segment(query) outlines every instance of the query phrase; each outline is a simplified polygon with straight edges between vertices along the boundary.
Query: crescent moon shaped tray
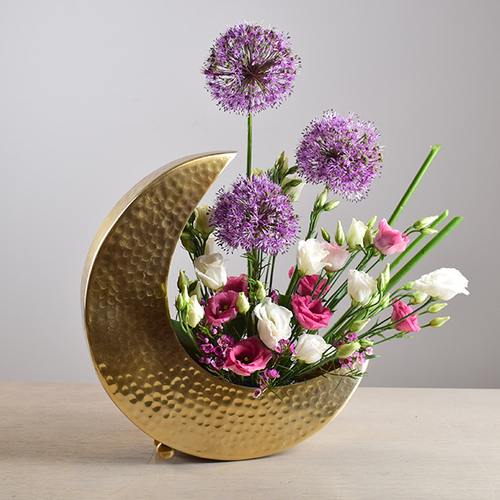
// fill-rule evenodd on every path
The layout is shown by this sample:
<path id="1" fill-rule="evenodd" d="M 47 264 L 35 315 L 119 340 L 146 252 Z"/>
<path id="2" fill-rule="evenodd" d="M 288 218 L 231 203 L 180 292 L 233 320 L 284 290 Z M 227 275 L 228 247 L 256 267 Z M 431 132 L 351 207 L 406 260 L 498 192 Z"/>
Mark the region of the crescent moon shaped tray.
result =
<path id="1" fill-rule="evenodd" d="M 252 388 L 235 385 L 215 377 L 201 367 L 185 352 L 174 332 L 162 285 L 167 280 L 172 257 L 185 224 L 194 209 L 225 167 L 237 154 L 231 151 L 207 153 L 183 158 L 158 169 L 140 182 L 123 197 L 101 225 L 88 253 L 82 283 L 82 306 L 89 349 L 100 382 L 118 408 L 137 426 L 157 442 L 198 457 L 220 460 L 239 460 L 260 457 L 279 452 L 301 442 L 327 424 L 345 405 L 359 383 L 359 379 L 330 375 L 319 377 L 297 384 L 275 388 L 275 393 L 255 400 Z"/>

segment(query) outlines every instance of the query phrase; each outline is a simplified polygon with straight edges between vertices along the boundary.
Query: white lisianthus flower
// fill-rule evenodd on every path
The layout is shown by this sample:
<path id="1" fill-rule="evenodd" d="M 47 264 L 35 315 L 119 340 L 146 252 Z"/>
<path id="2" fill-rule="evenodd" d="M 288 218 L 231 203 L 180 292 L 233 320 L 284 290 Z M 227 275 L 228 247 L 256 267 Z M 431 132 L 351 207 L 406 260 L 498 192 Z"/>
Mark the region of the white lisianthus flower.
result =
<path id="1" fill-rule="evenodd" d="M 204 316 L 204 309 L 200 304 L 198 300 L 197 295 L 191 295 L 189 299 L 189 303 L 188 310 L 189 308 L 188 317 L 188 323 L 191 328 L 195 328 L 199 323 Z"/>
<path id="2" fill-rule="evenodd" d="M 419 279 L 414 282 L 413 288 L 416 290 L 437 298 L 441 300 L 449 300 L 459 293 L 469 295 L 469 291 L 465 289 L 468 285 L 468 280 L 457 269 L 451 268 L 441 268 L 429 274 L 424 275 Z"/>
<path id="3" fill-rule="evenodd" d="M 306 275 L 313 275 L 319 272 L 322 268 L 326 266 L 328 262 L 322 262 L 323 259 L 327 257 L 329 253 L 323 246 L 322 242 L 313 238 L 309 238 L 311 239 L 299 241 L 296 258 L 296 262 L 298 271 Z"/>
<path id="4" fill-rule="evenodd" d="M 370 301 L 377 288 L 377 282 L 365 272 L 356 270 L 349 270 L 348 275 L 348 292 L 351 298 L 356 302 L 363 305 L 367 305 Z"/>
<path id="5" fill-rule="evenodd" d="M 194 228 L 205 236 L 206 236 L 213 232 L 214 228 L 210 224 L 210 217 L 209 215 L 211 210 L 209 205 L 201 205 L 196 208 L 194 212 L 195 214 L 195 218 L 193 224 Z"/>
<path id="6" fill-rule="evenodd" d="M 217 290 L 226 284 L 227 280 L 227 274 L 223 262 L 223 256 L 219 253 L 213 253 L 215 254 L 204 255 L 197 258 L 193 263 L 195 268 L 195 272 L 197 276 L 202 282 L 206 286 L 211 289 Z"/>
<path id="7" fill-rule="evenodd" d="M 291 333 L 290 321 L 292 317 L 292 312 L 286 308 L 273 303 L 270 297 L 266 297 L 263 301 L 255 306 L 254 311 L 254 315 L 258 320 L 257 327 L 260 339 L 270 349 L 274 350 L 280 340 L 290 339 Z"/>
<path id="8" fill-rule="evenodd" d="M 346 239 L 347 244 L 349 248 L 363 247 L 363 240 L 367 229 L 368 229 L 366 225 L 361 221 L 358 221 L 353 218 L 352 222 L 347 234 Z"/>
<path id="9" fill-rule="evenodd" d="M 211 234 L 207 239 L 205 245 L 205 250 L 203 254 L 208 255 L 216 253 L 216 242 L 215 237 Z"/>
<path id="10" fill-rule="evenodd" d="M 324 352 L 328 349 L 329 345 L 321 336 L 303 333 L 299 338 L 295 347 L 296 354 L 295 357 L 300 360 L 308 364 L 314 363 L 320 360 Z"/>

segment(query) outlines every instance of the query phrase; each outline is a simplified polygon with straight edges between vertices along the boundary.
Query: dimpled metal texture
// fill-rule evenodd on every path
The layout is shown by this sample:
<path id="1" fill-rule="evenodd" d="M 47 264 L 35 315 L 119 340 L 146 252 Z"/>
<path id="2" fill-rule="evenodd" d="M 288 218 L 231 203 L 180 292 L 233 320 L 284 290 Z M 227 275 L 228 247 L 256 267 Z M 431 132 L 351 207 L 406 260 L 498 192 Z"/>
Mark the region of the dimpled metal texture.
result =
<path id="1" fill-rule="evenodd" d="M 130 420 L 153 439 L 185 453 L 204 458 L 220 460 L 239 460 L 260 457 L 279 452 L 301 442 L 324 426 L 340 411 L 357 387 L 359 380 L 332 375 L 315 378 L 299 384 L 279 387 L 276 391 L 258 399 L 253 398 L 253 389 L 232 384 L 214 377 L 189 357 L 178 341 L 171 324 L 162 286 L 168 276 L 170 263 L 184 225 L 191 213 L 220 173 L 236 154 L 232 152 L 217 152 L 180 159 L 152 173 L 126 194 L 109 215 L 97 233 L 87 258 L 82 285 L 83 310 L 88 342 L 94 365 L 101 383 L 113 401 Z"/>

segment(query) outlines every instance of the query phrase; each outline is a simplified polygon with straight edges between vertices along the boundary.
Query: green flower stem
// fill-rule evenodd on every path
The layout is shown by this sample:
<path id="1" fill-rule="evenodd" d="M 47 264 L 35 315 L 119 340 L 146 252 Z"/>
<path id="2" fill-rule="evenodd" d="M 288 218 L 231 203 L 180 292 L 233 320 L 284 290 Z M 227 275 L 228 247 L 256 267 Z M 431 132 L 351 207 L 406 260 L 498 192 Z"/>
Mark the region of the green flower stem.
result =
<path id="1" fill-rule="evenodd" d="M 439 150 L 441 146 L 440 145 L 436 145 L 431 148 L 431 150 L 429 154 L 414 178 L 412 182 L 398 204 L 388 221 L 388 225 L 392 226 L 399 216 L 401 212 L 413 193 L 426 171 L 435 156 Z"/>
<path id="2" fill-rule="evenodd" d="M 395 258 L 391 264 L 391 270 L 394 270 L 399 264 L 426 236 L 422 234 L 419 236 L 407 246 L 407 248 L 396 258 Z M 448 210 L 444 211 L 435 222 L 428 226 L 429 228 L 434 229 L 445 219 L 450 215 Z"/>
<path id="3" fill-rule="evenodd" d="M 252 166 L 252 116 L 250 113 L 247 118 L 247 167 L 246 172 L 249 179 L 251 178 Z M 248 269 L 247 276 L 252 277 L 254 273 L 253 263 L 250 258 L 247 261 L 247 271 Z"/>
<path id="4" fill-rule="evenodd" d="M 434 236 L 430 242 L 426 245 L 411 259 L 391 278 L 385 290 L 389 290 L 393 287 L 424 257 L 452 231 L 463 219 L 462 217 L 455 217 L 438 233 Z"/>
<path id="5" fill-rule="evenodd" d="M 341 284 L 335 293 L 332 296 L 325 305 L 331 309 L 334 309 L 339 302 L 344 298 L 347 293 L 348 289 L 348 280 L 346 279 L 342 285 Z M 373 256 L 373 251 L 369 250 L 363 257 L 359 264 L 357 265 L 356 270 L 362 271 L 366 266 Z"/>
<path id="6" fill-rule="evenodd" d="M 250 113 L 247 118 L 247 177 L 249 178 L 251 177 L 252 169 L 252 116 Z"/>

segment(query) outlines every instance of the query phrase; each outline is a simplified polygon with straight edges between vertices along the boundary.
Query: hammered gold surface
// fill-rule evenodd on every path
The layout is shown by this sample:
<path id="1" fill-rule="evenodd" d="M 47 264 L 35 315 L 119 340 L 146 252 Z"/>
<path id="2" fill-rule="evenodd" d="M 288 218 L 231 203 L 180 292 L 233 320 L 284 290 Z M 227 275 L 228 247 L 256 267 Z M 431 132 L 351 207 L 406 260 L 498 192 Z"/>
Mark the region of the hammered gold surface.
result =
<path id="1" fill-rule="evenodd" d="M 130 420 L 155 440 L 172 448 L 199 457 L 222 460 L 238 460 L 264 456 L 281 451 L 302 441 L 322 428 L 340 411 L 357 387 L 359 380 L 336 376 L 319 377 L 300 384 L 277 388 L 276 393 L 259 399 L 253 399 L 253 389 L 237 386 L 213 377 L 189 357 L 178 341 L 171 325 L 161 286 L 167 280 L 171 260 L 182 230 L 189 216 L 220 173 L 237 153 L 220 152 L 185 158 L 161 168 L 143 180 L 122 198 L 103 223 L 96 236 L 87 257 L 82 286 L 83 309 L 89 347 L 99 379 L 113 401 Z"/>

